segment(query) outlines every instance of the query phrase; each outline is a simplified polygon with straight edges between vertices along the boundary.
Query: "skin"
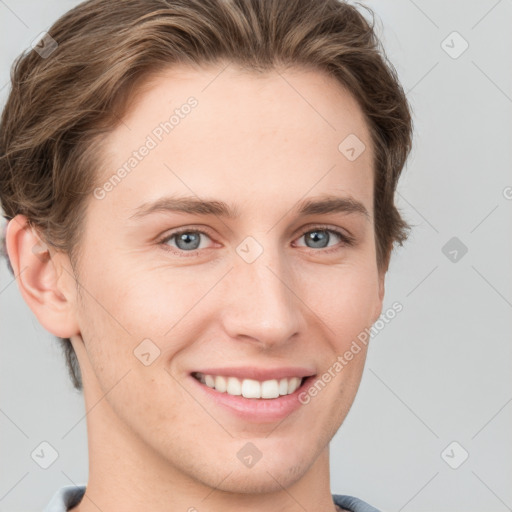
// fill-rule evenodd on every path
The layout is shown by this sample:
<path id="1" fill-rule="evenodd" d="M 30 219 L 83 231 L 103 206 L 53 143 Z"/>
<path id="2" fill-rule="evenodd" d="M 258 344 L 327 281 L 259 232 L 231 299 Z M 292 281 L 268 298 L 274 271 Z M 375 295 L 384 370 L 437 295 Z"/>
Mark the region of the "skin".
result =
<path id="1" fill-rule="evenodd" d="M 358 389 L 366 356 L 365 346 L 316 397 L 279 423 L 247 423 L 215 405 L 189 381 L 188 372 L 207 367 L 252 365 L 262 367 L 307 366 L 320 376 L 348 349 L 359 333 L 373 324 L 381 314 L 385 277 L 377 271 L 373 216 L 373 155 L 368 128 L 357 102 L 335 80 L 317 71 L 296 68 L 256 76 L 229 65 L 198 68 L 174 67 L 153 78 L 128 111 L 122 122 L 103 142 L 99 184 L 105 182 L 144 142 L 149 133 L 192 95 L 199 103 L 104 199 L 89 198 L 79 261 L 74 270 L 67 255 L 44 247 L 34 253 L 39 237 L 20 214 L 8 225 L 7 248 L 16 274 L 21 294 L 42 325 L 55 336 L 70 337 L 82 370 L 89 448 L 89 479 L 85 497 L 73 512 L 106 511 L 220 511 L 334 511 L 329 482 L 329 443 L 348 413 Z M 239 219 L 223 219 L 218 216 L 160 212 L 138 220 L 128 220 L 139 205 L 169 194 L 214 198 L 238 207 Z M 324 195 L 354 198 L 364 204 L 370 215 L 339 213 L 299 218 L 296 212 L 298 201 Z M 158 238 L 182 227 L 207 230 L 192 258 L 172 240 L 159 244 Z M 345 245 L 332 233 L 326 247 L 310 244 L 306 235 L 318 226 L 337 228 L 355 237 L 354 246 Z M 348 134 L 357 134 L 367 149 L 352 163 L 337 148 Z M 133 354 L 134 349 L 147 337 L 162 351 L 152 364 L 145 366 Z M 250 265 L 235 250 L 248 235 L 256 239 L 264 252 Z M 249 440 L 262 452 L 262 459 L 250 469 L 240 462 L 236 454 Z"/>

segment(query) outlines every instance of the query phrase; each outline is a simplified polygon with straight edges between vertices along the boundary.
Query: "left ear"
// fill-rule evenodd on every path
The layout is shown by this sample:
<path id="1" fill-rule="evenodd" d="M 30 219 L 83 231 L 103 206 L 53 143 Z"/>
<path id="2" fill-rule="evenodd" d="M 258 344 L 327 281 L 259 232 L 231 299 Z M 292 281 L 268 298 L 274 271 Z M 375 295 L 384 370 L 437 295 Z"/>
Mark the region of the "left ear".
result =
<path id="1" fill-rule="evenodd" d="M 57 337 L 68 338 L 80 332 L 75 312 L 76 292 L 76 283 L 68 256 L 63 253 L 58 253 L 45 244 L 37 230 L 29 225 L 27 217 L 18 213 L 8 224 L 6 234 L 6 244 L 8 256 L 14 272 L 21 295 L 40 323 L 45 329 Z"/>
<path id="2" fill-rule="evenodd" d="M 378 277 L 378 297 L 375 308 L 372 323 L 376 322 L 380 316 L 382 312 L 384 295 L 385 295 L 385 279 L 386 271 L 380 271 Z"/>

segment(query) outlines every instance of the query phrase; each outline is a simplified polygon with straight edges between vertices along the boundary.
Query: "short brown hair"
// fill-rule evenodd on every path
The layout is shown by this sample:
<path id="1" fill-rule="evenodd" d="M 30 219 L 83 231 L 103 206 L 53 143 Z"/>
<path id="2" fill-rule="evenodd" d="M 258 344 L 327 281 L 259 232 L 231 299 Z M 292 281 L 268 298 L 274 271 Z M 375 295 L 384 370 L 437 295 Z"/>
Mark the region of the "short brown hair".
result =
<path id="1" fill-rule="evenodd" d="M 115 128 L 126 109 L 127 102 L 140 84 L 151 74 L 178 63 L 201 65 L 228 61 L 256 73 L 288 66 L 303 66 L 325 72 L 337 79 L 358 101 L 369 127 L 374 151 L 374 198 L 376 251 L 378 270 L 386 272 L 394 242 L 403 245 L 410 227 L 402 218 L 394 204 L 396 186 L 411 147 L 412 124 L 409 106 L 394 69 L 374 32 L 375 18 L 372 10 L 362 5 L 372 17 L 372 24 L 352 5 L 336 0 L 88 0 L 70 10 L 48 30 L 58 45 L 50 55 L 42 56 L 35 50 L 24 52 L 13 65 L 11 91 L 2 115 L 0 130 L 0 200 L 7 219 L 23 213 L 47 243 L 69 255 L 72 263 L 77 258 L 85 207 L 97 180 L 94 148 L 101 135 Z M 77 359 L 69 339 L 58 338 L 64 348 L 69 371 L 76 389 L 82 389 L 81 377 Z"/>

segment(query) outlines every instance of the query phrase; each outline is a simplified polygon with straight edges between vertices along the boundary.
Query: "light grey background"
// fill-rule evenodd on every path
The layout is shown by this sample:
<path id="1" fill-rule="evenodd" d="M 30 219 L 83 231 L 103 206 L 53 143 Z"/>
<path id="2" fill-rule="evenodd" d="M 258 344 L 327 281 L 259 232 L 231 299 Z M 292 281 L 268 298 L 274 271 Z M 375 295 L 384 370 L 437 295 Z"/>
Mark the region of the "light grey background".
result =
<path id="1" fill-rule="evenodd" d="M 404 310 L 373 338 L 361 387 L 352 410 L 331 445 L 331 492 L 356 495 L 385 511 L 512 511 L 512 385 L 511 315 L 512 311 L 512 198 L 512 132 L 512 1 L 377 0 L 364 3 L 374 9 L 380 20 L 379 34 L 404 86 L 414 111 L 415 145 L 399 187 L 398 204 L 407 220 L 416 225 L 407 244 L 396 251 L 387 277 L 385 309 L 398 300 Z M 72 389 L 58 345 L 42 328 L 24 302 L 3 260 L 0 266 L 0 423 L 1 435 L 0 511 L 40 511 L 60 485 L 88 482 L 85 412 L 82 396 Z M 0 0 L 0 101 L 3 106 L 8 92 L 8 74 L 11 61 L 61 14 L 79 2 L 60 0 Z M 55 463 L 44 471 L 29 456 L 42 441 L 48 441 L 60 454 Z M 441 250 L 453 236 L 469 248 L 467 253 L 453 262 Z M 447 465 L 459 463 L 465 450 L 470 456 L 457 470 Z M 459 57 L 453 58 L 463 47 L 465 39 L 470 46 Z M 441 454 L 452 441 L 459 443 L 447 450 L 443 459 Z"/>

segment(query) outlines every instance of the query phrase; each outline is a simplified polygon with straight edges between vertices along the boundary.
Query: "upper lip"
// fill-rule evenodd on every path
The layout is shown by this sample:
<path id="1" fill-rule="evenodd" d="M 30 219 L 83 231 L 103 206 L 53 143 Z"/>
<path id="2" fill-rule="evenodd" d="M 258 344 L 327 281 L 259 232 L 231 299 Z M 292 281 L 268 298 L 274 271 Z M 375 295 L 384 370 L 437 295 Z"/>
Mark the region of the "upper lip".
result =
<path id="1" fill-rule="evenodd" d="M 235 377 L 241 379 L 251 379 L 261 381 L 297 377 L 301 378 L 315 375 L 315 372 L 307 368 L 301 367 L 283 367 L 270 369 L 268 368 L 257 368 L 253 367 L 219 368 L 207 368 L 194 371 L 192 374 L 197 373 L 201 373 L 205 375 L 210 375 L 231 377 Z"/>

